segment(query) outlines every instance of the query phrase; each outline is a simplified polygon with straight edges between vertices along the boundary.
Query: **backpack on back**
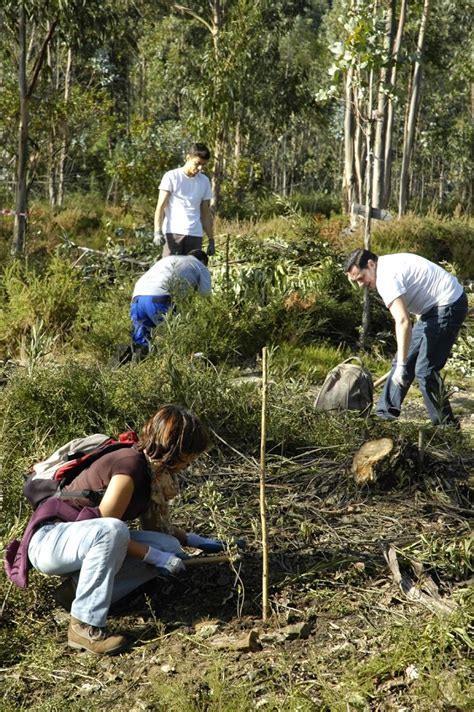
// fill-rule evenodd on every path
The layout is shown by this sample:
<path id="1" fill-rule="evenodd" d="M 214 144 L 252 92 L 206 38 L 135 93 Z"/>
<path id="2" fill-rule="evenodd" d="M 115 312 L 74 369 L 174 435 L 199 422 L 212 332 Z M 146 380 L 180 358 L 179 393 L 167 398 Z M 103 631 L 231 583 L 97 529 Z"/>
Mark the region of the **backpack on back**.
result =
<path id="1" fill-rule="evenodd" d="M 370 372 L 363 367 L 361 360 L 357 357 L 350 357 L 329 371 L 314 404 L 315 410 L 326 411 L 351 410 L 358 411 L 360 415 L 369 415 L 373 402 L 373 381 Z M 349 363 L 354 360 L 358 363 Z"/>
<path id="2" fill-rule="evenodd" d="M 41 502 L 51 497 L 72 498 L 85 497 L 97 500 L 100 494 L 87 490 L 72 492 L 63 492 L 63 488 L 70 484 L 80 473 L 103 455 L 125 447 L 131 447 L 139 441 L 136 433 L 131 431 L 120 434 L 117 440 L 103 434 L 94 434 L 86 437 L 73 439 L 59 448 L 46 459 L 35 464 L 31 472 L 27 474 L 23 492 L 35 510 Z"/>

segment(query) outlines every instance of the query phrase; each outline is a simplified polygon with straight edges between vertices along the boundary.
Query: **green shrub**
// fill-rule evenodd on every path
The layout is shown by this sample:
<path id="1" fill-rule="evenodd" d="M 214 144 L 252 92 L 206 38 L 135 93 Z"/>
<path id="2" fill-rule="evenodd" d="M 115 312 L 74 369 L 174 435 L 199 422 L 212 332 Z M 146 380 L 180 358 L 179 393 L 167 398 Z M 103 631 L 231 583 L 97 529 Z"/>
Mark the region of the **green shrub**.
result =
<path id="1" fill-rule="evenodd" d="M 44 273 L 40 274 L 32 270 L 28 270 L 26 266 L 18 261 L 13 261 L 4 269 L 0 315 L 0 349 L 10 356 L 16 355 L 23 341 L 39 323 L 54 336 L 62 339 L 67 336 L 76 318 L 81 300 L 86 297 L 87 287 L 83 282 L 80 273 L 66 260 L 55 255 L 48 264 Z"/>
<path id="2" fill-rule="evenodd" d="M 474 223 L 468 220 L 456 219 L 444 219 L 432 216 L 421 217 L 407 216 L 402 219 L 383 224 L 374 224 L 372 249 L 379 254 L 384 254 L 407 251 L 416 253 L 428 259 L 438 263 L 445 262 L 455 265 L 457 274 L 462 278 L 470 278 L 474 273 Z"/>
<path id="3" fill-rule="evenodd" d="M 341 210 L 341 201 L 339 197 L 323 193 L 294 193 L 290 196 L 284 197 L 277 194 L 268 194 L 261 198 L 257 201 L 255 215 L 260 220 L 264 220 L 276 216 L 288 215 L 288 213 L 294 211 L 304 215 L 323 215 L 328 218 L 334 213 L 339 213 Z"/>

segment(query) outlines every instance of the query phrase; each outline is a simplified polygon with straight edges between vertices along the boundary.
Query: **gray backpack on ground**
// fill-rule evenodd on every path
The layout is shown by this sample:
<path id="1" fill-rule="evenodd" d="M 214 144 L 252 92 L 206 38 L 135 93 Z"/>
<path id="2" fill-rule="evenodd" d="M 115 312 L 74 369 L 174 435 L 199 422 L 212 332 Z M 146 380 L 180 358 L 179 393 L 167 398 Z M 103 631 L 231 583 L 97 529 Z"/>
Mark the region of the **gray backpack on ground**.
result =
<path id="1" fill-rule="evenodd" d="M 370 372 L 363 367 L 359 357 L 350 357 L 338 365 L 329 372 L 314 403 L 315 409 L 321 411 L 332 411 L 345 410 L 358 411 L 360 415 L 369 415 L 373 402 L 373 381 Z M 357 363 L 349 363 L 353 361 Z"/>

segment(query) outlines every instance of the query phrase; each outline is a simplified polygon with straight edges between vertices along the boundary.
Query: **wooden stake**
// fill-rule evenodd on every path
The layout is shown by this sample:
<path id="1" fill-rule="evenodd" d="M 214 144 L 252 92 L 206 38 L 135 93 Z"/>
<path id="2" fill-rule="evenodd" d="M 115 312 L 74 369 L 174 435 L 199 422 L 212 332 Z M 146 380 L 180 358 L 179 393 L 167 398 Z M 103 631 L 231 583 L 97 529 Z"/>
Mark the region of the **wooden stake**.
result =
<path id="1" fill-rule="evenodd" d="M 230 234 L 226 234 L 225 253 L 225 282 L 226 292 L 228 292 L 230 286 L 229 263 L 229 252 Z"/>
<path id="2" fill-rule="evenodd" d="M 265 458 L 266 438 L 267 391 L 268 383 L 267 347 L 262 348 L 262 400 L 261 423 L 260 471 L 260 511 L 261 523 L 262 545 L 262 618 L 265 622 L 268 617 L 268 547 L 267 532 L 266 509 L 265 482 L 266 462 Z"/>

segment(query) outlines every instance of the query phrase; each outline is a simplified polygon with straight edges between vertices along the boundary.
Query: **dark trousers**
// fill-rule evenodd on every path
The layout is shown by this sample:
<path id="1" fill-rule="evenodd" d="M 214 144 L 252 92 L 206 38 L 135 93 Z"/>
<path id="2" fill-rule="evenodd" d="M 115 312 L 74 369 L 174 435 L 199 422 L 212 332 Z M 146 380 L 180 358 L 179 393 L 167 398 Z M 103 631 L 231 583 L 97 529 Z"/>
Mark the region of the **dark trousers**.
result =
<path id="1" fill-rule="evenodd" d="M 148 348 L 152 328 L 161 322 L 171 307 L 171 301 L 169 297 L 165 296 L 161 297 L 153 296 L 138 296 L 133 298 L 130 309 L 130 315 L 132 322 L 132 338 L 133 344 Z"/>
<path id="2" fill-rule="evenodd" d="M 403 401 L 410 386 L 415 378 L 418 382 L 428 414 L 433 424 L 449 423 L 455 421 L 449 401 L 445 394 L 439 373 L 445 365 L 468 310 L 468 301 L 464 292 L 461 297 L 451 305 L 444 307 L 434 307 L 421 317 L 414 326 L 407 361 L 407 367 L 409 382 L 407 386 L 401 387 L 393 383 L 391 378 L 396 364 L 394 359 L 391 373 L 386 382 L 376 408 L 376 414 L 382 418 L 394 418 L 399 417 Z"/>
<path id="3" fill-rule="evenodd" d="M 166 241 L 163 247 L 162 257 L 173 255 L 186 255 L 193 250 L 202 249 L 203 238 L 198 236 L 184 235 L 173 233 L 166 233 L 165 237 Z"/>

